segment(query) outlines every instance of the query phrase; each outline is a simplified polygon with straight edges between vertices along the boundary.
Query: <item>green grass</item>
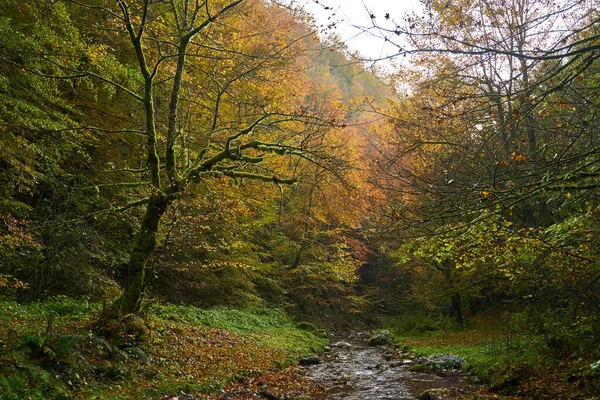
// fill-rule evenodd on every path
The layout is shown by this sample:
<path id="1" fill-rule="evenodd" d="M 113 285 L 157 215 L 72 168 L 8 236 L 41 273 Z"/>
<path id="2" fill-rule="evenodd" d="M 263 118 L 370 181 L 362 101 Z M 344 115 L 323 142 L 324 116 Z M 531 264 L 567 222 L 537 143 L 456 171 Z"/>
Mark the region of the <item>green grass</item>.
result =
<path id="1" fill-rule="evenodd" d="M 467 374 L 487 383 L 494 380 L 498 371 L 511 364 L 537 364 L 542 360 L 543 348 L 543 342 L 540 337 L 522 336 L 508 340 L 501 333 L 483 330 L 467 330 L 453 332 L 437 331 L 415 336 L 400 336 L 395 339 L 399 347 L 409 348 L 421 357 L 440 353 L 447 354 L 456 354 L 466 359 L 468 363 L 465 370 Z"/>
<path id="2" fill-rule="evenodd" d="M 433 329 L 410 329 L 411 318 L 400 318 L 388 328 L 394 333 L 397 347 L 414 352 L 419 356 L 426 356 L 440 353 L 459 355 L 468 361 L 463 370 L 469 378 L 475 381 L 489 384 L 489 390 L 505 395 L 516 395 L 520 398 L 538 398 L 543 399 L 560 398 L 559 393 L 572 393 L 583 398 L 591 393 L 597 393 L 600 386 L 597 379 L 600 373 L 592 368 L 593 363 L 600 355 L 600 349 L 597 344 L 595 330 L 586 320 L 579 326 L 574 325 L 559 327 L 548 331 L 544 334 L 534 331 L 529 324 L 519 325 L 513 315 L 510 325 L 500 318 L 487 316 L 484 320 L 472 322 L 468 327 L 460 329 L 453 325 L 449 329 L 433 328 L 436 324 L 426 320 L 420 326 L 427 326 Z M 493 396 L 483 398 L 497 398 Z"/>
<path id="3" fill-rule="evenodd" d="M 284 312 L 278 309 L 270 308 L 257 308 L 237 309 L 226 307 L 218 307 L 207 309 L 200 309 L 195 307 L 171 305 L 157 305 L 151 308 L 151 315 L 157 318 L 222 329 L 250 337 L 267 346 L 281 349 L 293 357 L 303 354 L 316 353 L 321 353 L 327 340 L 317 334 L 312 326 L 305 324 L 297 324 Z"/>

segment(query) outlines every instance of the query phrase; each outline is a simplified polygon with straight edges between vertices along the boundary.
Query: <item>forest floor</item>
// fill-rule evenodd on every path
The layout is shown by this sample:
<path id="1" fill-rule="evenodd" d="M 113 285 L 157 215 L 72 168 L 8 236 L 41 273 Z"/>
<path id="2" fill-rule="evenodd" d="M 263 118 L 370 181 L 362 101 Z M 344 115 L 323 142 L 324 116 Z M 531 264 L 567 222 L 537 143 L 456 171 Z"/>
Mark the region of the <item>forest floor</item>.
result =
<path id="1" fill-rule="evenodd" d="M 23 399 L 219 399 L 225 397 L 231 399 L 263 398 L 261 392 L 265 383 L 271 391 L 295 398 L 319 392 L 316 382 L 302 377 L 296 360 L 300 355 L 320 352 L 327 341 L 309 324 L 297 324 L 281 311 L 263 308 L 244 310 L 222 308 L 203 310 L 194 307 L 154 306 L 141 327 L 134 319 L 122 325 L 118 335 L 104 339 L 94 328 L 101 305 L 61 298 L 42 303 L 20 305 L 13 302 L 0 302 L 0 400 Z"/>
<path id="2" fill-rule="evenodd" d="M 219 308 L 207 310 L 183 306 L 153 305 L 142 320 L 133 317 L 117 323 L 109 321 L 103 327 L 111 332 L 99 332 L 96 324 L 102 305 L 57 297 L 46 302 L 22 305 L 12 302 L 0 301 L 0 399 L 162 399 L 251 399 L 280 398 L 293 400 L 324 399 L 344 398 L 344 390 L 352 391 L 352 375 L 366 377 L 374 382 L 370 389 L 387 386 L 386 374 L 393 376 L 394 382 L 407 388 L 403 398 L 410 398 L 427 387 L 422 385 L 410 388 L 410 379 L 430 382 L 429 387 L 455 386 L 452 380 L 430 384 L 438 379 L 431 374 L 409 375 L 397 363 L 407 351 L 420 355 L 443 353 L 458 354 L 469 360 L 466 375 L 492 384 L 463 386 L 445 392 L 444 399 L 598 399 L 600 374 L 589 367 L 598 354 L 583 354 L 572 348 L 561 356 L 540 352 L 539 342 L 532 338 L 513 338 L 508 348 L 501 339 L 480 331 L 441 332 L 399 337 L 393 350 L 395 358 L 381 358 L 385 350 L 366 351 L 364 346 L 357 346 L 351 352 L 363 354 L 358 361 L 332 355 L 322 357 L 337 376 L 311 373 L 310 368 L 298 366 L 299 357 L 311 354 L 321 354 L 329 340 L 310 323 L 296 323 L 279 310 L 263 308 L 242 310 Z M 361 388 L 362 382 L 356 381 L 355 387 Z"/>

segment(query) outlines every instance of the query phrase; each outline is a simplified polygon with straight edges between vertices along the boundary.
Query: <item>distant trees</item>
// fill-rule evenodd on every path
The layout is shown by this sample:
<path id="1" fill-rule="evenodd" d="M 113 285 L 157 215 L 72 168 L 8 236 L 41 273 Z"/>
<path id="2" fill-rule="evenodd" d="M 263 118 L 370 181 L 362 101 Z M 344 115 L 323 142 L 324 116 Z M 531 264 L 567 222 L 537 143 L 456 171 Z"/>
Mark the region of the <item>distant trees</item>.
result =
<path id="1" fill-rule="evenodd" d="M 405 97 L 389 114 L 393 121 L 394 133 L 381 137 L 378 143 L 379 155 L 375 161 L 376 185 L 387 194 L 386 215 L 399 236 L 425 236 L 402 250 L 404 264 L 428 265 L 443 275 L 456 275 L 447 292 L 450 298 L 458 293 L 475 297 L 483 297 L 493 292 L 526 294 L 536 286 L 534 276 L 560 276 L 566 271 L 547 255 L 560 250 L 581 271 L 571 276 L 572 281 L 591 281 L 596 289 L 599 275 L 593 266 L 596 258 L 569 251 L 551 233 L 583 220 L 593 225 L 598 207 L 598 123 L 598 87 L 594 82 L 598 73 L 597 30 L 599 15 L 594 4 L 574 1 L 560 3 L 517 0 L 505 2 L 487 1 L 465 2 L 428 2 L 423 16 L 409 16 L 403 23 L 383 22 L 374 28 L 398 45 L 399 53 L 409 55 L 415 68 L 398 72 L 396 85 Z M 571 299 L 570 307 L 574 307 L 594 289 L 590 286 Z M 556 291 L 571 289 L 566 283 L 561 289 L 554 286 L 540 296 L 551 302 Z M 526 248 L 514 247 L 515 243 L 527 243 Z M 479 287 L 482 281 L 493 287 Z"/>

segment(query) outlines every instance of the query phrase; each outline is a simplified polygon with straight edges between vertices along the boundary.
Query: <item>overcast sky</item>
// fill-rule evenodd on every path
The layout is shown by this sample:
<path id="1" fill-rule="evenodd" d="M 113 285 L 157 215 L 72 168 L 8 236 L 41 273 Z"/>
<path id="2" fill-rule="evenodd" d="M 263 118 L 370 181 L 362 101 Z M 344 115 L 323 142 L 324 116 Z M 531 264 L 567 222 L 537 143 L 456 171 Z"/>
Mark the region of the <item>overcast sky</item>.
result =
<path id="1" fill-rule="evenodd" d="M 337 22 L 335 30 L 342 40 L 346 42 L 351 50 L 356 50 L 366 57 L 375 58 L 385 57 L 394 53 L 394 47 L 384 47 L 384 41 L 366 33 L 362 33 L 353 26 L 371 26 L 370 13 L 376 16 L 376 21 L 384 21 L 385 15 L 389 13 L 390 18 L 399 21 L 406 12 L 419 10 L 419 0 L 296 0 L 296 3 L 303 5 L 305 10 L 309 12 L 314 16 L 317 26 L 326 27 L 333 22 Z"/>

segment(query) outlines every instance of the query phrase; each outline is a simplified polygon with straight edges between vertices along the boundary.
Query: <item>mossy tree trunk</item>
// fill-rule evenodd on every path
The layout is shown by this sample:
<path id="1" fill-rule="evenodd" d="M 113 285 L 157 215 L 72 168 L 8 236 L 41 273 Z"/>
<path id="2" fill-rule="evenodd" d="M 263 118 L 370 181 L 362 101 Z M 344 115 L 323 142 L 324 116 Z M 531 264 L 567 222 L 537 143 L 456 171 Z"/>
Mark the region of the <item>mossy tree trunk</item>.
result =
<path id="1" fill-rule="evenodd" d="M 137 232 L 128 265 L 127 278 L 124 291 L 121 297 L 116 301 L 115 305 L 121 313 L 125 314 L 138 312 L 140 308 L 143 296 L 146 266 L 153 254 L 156 247 L 157 239 L 157 234 L 161 220 L 171 201 L 168 197 L 160 194 L 155 194 L 150 197 L 140 228 Z"/>

